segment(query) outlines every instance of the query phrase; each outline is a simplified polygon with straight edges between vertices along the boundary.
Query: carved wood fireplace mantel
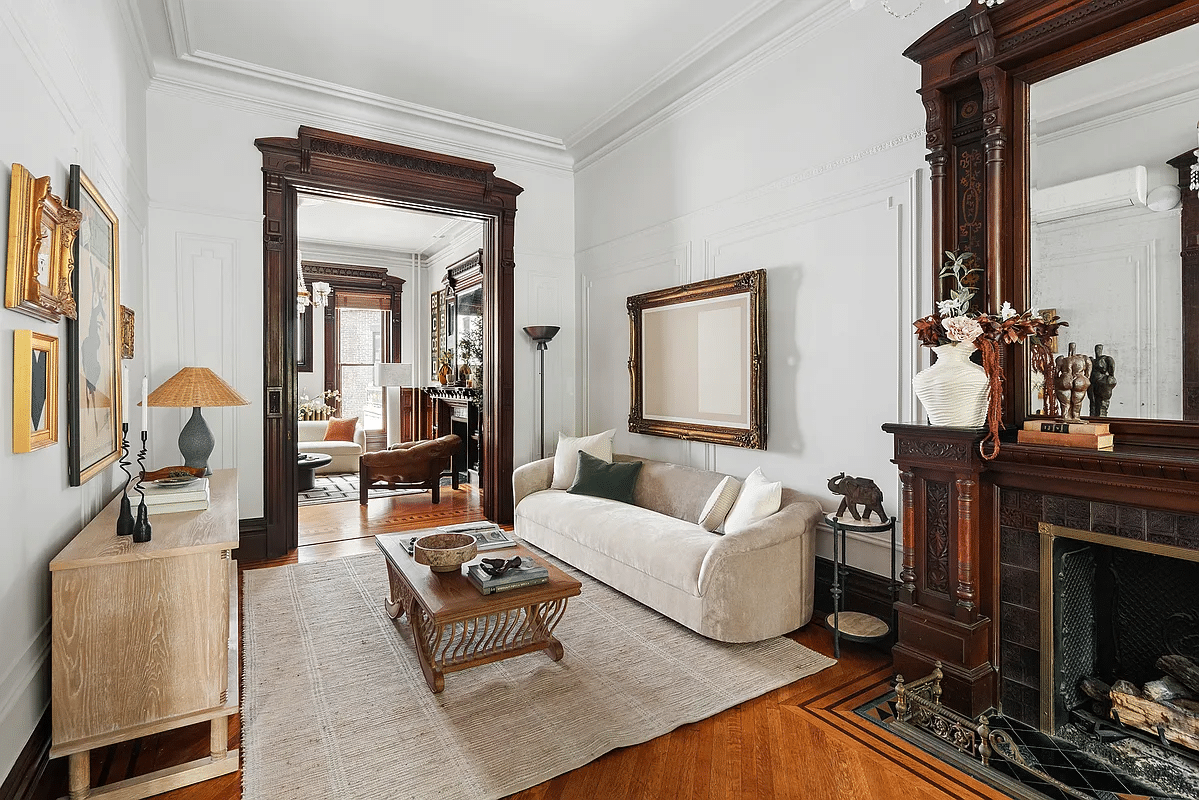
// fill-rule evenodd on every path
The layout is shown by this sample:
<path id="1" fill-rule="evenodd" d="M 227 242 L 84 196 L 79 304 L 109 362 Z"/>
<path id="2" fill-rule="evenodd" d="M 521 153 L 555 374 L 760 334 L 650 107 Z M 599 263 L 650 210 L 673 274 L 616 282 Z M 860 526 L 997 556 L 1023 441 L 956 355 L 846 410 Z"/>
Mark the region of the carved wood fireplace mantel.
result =
<path id="1" fill-rule="evenodd" d="M 1043 671 L 1038 644 L 1042 621 L 1053 611 L 1040 603 L 1040 523 L 1199 552 L 1199 454 L 1129 447 L 1115 452 L 1093 452 L 1005 442 L 997 459 L 986 463 L 978 453 L 983 431 L 914 424 L 887 424 L 883 428 L 894 437 L 894 456 L 903 484 L 903 554 L 897 642 L 893 650 L 895 672 L 910 679 L 929 674 L 935 661 L 943 662 L 945 705 L 973 717 L 993 706 L 1036 726 L 1041 720 Z"/>
<path id="2" fill-rule="evenodd" d="M 1109 453 L 1015 443 L 1011 432 L 1034 412 L 1027 347 L 1010 345 L 1000 351 L 1005 378 L 1001 423 L 1007 432 L 997 459 L 986 462 L 977 451 L 983 430 L 943 428 L 920 424 L 887 424 L 903 485 L 903 561 L 894 662 L 896 672 L 911 680 L 929 674 L 935 661 L 943 663 L 945 704 L 972 718 L 992 706 L 1033 725 L 1043 725 L 1042 668 L 1038 637 L 1048 613 L 1040 598 L 1042 563 L 1041 524 L 1199 551 L 1199 422 L 1112 418 L 1117 448 Z M 904 52 L 922 67 L 921 97 L 926 113 L 932 213 L 932 253 L 973 252 L 980 267 L 974 308 L 996 312 L 1004 300 L 1023 310 L 1031 306 L 1029 87 L 1035 82 L 1199 22 L 1199 0 L 1026 0 L 999 5 L 972 4 L 950 15 Z M 1185 331 L 1199 330 L 1199 229 L 1194 228 L 1194 203 L 1188 203 L 1183 222 L 1183 274 Z M 951 287 L 932 263 L 933 301 L 944 299 Z M 1185 344 L 1188 375 L 1199 375 L 1193 336 Z M 1175 166 L 1189 167 L 1184 154 Z"/>

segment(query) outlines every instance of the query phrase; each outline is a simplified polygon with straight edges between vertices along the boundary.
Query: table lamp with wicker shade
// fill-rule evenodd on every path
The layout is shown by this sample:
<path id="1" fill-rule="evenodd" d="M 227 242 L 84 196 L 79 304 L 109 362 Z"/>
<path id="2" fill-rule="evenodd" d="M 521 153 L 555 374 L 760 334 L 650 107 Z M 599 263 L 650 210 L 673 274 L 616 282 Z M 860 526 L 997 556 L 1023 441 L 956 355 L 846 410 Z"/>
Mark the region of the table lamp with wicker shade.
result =
<path id="1" fill-rule="evenodd" d="M 206 474 L 210 474 L 208 459 L 214 448 L 215 440 L 201 413 L 201 407 L 220 407 L 248 405 L 248 401 L 224 381 L 210 370 L 202 367 L 185 367 L 149 394 L 147 405 L 153 407 L 193 407 L 192 415 L 181 431 L 178 440 L 179 449 L 185 460 L 185 466 L 204 469 Z"/>

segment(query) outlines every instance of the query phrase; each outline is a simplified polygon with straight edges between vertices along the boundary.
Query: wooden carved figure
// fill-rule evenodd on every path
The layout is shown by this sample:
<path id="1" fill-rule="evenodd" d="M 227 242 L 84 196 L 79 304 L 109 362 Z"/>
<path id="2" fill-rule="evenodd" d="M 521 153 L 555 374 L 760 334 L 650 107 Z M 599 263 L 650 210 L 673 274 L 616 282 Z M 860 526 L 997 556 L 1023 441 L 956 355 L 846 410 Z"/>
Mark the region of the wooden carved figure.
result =
<path id="1" fill-rule="evenodd" d="M 836 514 L 841 515 L 848 509 L 854 519 L 860 521 L 864 519 L 868 521 L 871 512 L 876 513 L 880 522 L 885 522 L 889 519 L 882 506 L 882 493 L 872 479 L 852 477 L 848 477 L 843 473 L 828 479 L 828 488 L 832 493 L 844 496 Z M 860 515 L 857 509 L 858 504 L 865 507 Z"/>

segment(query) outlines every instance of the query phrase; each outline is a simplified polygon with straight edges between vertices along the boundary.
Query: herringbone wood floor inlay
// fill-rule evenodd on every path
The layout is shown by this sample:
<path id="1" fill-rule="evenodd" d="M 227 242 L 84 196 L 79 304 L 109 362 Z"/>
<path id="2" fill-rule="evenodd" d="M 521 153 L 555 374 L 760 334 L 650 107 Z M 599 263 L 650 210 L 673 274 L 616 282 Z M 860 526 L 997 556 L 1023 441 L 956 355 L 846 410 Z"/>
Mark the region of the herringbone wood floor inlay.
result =
<path id="1" fill-rule="evenodd" d="M 513 800 L 657 800 L 661 798 L 689 798 L 693 800 L 829 800 L 1006 800 L 1002 795 L 855 715 L 855 708 L 889 690 L 890 654 L 843 641 L 841 662 L 815 675 L 640 745 L 611 752 L 585 766 L 512 796 Z M 242 569 L 327 559 L 376 550 L 371 537 L 376 533 L 482 518 L 476 493 L 445 491 L 440 506 L 431 505 L 428 494 L 384 499 L 363 512 L 355 502 L 301 508 L 301 531 L 323 539 L 279 560 L 240 565 Z M 92 774 L 99 785 L 205 756 L 210 741 L 206 724 L 93 751 Z M 233 800 L 240 797 L 240 772 L 159 796 L 165 800 Z M 33 800 L 52 800 L 66 795 L 66 758 L 50 762 Z M 832 653 L 832 636 L 815 621 L 792 636 L 801 643 L 828 656 Z M 230 720 L 230 748 L 240 746 L 239 718 Z M 310 518 L 304 512 L 335 511 Z"/>

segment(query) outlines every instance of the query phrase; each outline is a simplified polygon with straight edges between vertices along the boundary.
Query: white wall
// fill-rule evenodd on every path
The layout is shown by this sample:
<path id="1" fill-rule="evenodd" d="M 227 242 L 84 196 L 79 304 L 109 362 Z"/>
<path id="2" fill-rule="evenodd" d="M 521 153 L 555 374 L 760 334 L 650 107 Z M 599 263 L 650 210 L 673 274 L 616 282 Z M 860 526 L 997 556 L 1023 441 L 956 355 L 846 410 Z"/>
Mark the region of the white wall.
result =
<path id="1" fill-rule="evenodd" d="M 0 216 L 7 221 L 11 164 L 20 162 L 36 176 L 50 175 L 53 192 L 66 200 L 69 165 L 79 163 L 120 219 L 121 301 L 137 314 L 137 358 L 127 364 L 133 377 L 141 374 L 150 335 L 144 298 L 144 238 L 147 219 L 145 145 L 145 62 L 140 61 L 136 30 L 123 3 L 52 0 L 41 3 L 0 3 L 0 106 L 5 109 L 5 124 L 0 125 Z M 0 445 L 0 535 L 4 556 L 0 560 L 0 605 L 4 614 L 0 640 L 0 781 L 7 775 L 49 702 L 50 593 L 48 563 L 115 494 L 119 472 L 115 466 L 77 489 L 68 486 L 66 382 L 66 323 L 49 324 L 10 310 L 0 310 L 0 373 L 6 398 L 11 390 L 13 330 L 30 329 L 58 337 L 60 350 L 59 443 L 32 453 L 12 454 L 10 434 Z M 10 403 L 4 401 L 6 429 Z"/>
<path id="2" fill-rule="evenodd" d="M 877 4 L 852 14 L 846 5 L 822 31 L 815 25 L 752 72 L 730 79 L 617 150 L 585 166 L 577 175 L 576 220 L 582 337 L 580 417 L 588 431 L 617 427 L 616 449 L 717 470 L 742 477 L 760 465 L 767 476 L 818 498 L 831 511 L 838 502 L 827 490 L 826 479 L 840 472 L 873 478 L 883 490 L 888 513 L 899 513 L 898 474 L 889 460 L 893 445 L 881 424 L 916 418 L 910 381 L 917 355 L 911 324 L 930 304 L 922 107 L 917 95 L 919 68 L 899 53 L 947 14 L 944 5 L 934 2 L 906 20 L 893 19 Z M 631 294 L 758 268 L 768 269 L 769 448 L 760 452 L 627 433 L 629 397 L 626 297 Z M 887 543 L 866 537 L 849 542 L 849 563 L 884 574 L 889 570 Z M 820 537 L 820 553 L 831 556 L 831 536 L 825 528 Z"/>
<path id="3" fill-rule="evenodd" d="M 156 79 L 147 99 L 151 211 L 150 259 L 156 265 L 150 291 L 162 326 L 179 328 L 155 348 L 151 382 L 157 384 L 194 359 L 218 372 L 254 402 L 249 407 L 206 413 L 218 443 L 210 461 L 213 467 L 238 466 L 241 517 L 259 517 L 262 513 L 262 197 L 261 156 L 253 141 L 260 137 L 295 137 L 300 123 L 430 149 L 429 141 L 407 136 L 397 120 L 380 128 L 377 108 L 369 112 L 357 106 L 294 90 L 274 90 L 268 102 L 246 92 L 266 92 L 259 86 L 217 91 Z M 534 391 L 533 352 L 519 328 L 539 322 L 563 325 L 563 353 L 575 348 L 572 175 L 568 170 L 443 139 L 435 150 L 496 163 L 497 175 L 523 186 L 516 219 L 516 464 L 530 460 L 536 452 L 532 418 L 518 410 L 531 408 Z M 547 428 L 574 429 L 575 372 L 568 358 L 553 371 Z M 185 418 L 157 413 L 156 457 L 175 453 L 174 439 Z M 192 295 L 192 286 L 219 293 L 202 275 L 219 282 L 224 305 L 216 308 L 206 295 Z M 411 297 L 427 296 L 427 287 Z"/>

